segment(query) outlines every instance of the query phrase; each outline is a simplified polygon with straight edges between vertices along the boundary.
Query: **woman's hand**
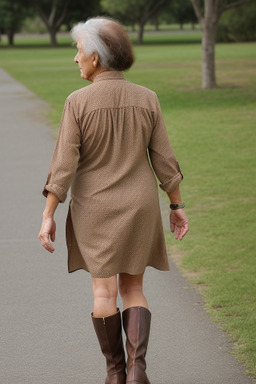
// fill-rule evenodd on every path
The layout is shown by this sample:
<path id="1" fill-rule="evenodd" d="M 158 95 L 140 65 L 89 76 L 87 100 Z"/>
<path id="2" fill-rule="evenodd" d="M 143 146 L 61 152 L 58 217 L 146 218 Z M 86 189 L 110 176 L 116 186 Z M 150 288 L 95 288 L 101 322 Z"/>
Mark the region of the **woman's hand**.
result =
<path id="1" fill-rule="evenodd" d="M 54 222 L 53 216 L 46 216 L 48 217 L 43 217 L 42 225 L 38 237 L 40 240 L 42 245 L 45 249 L 51 253 L 53 253 L 55 249 L 50 241 L 54 242 L 55 240 L 56 226 L 55 220 Z"/>
<path id="2" fill-rule="evenodd" d="M 184 210 L 182 209 L 179 209 L 175 210 L 171 210 L 170 215 L 170 225 L 171 231 L 173 234 L 176 230 L 175 236 L 176 241 L 177 240 L 181 240 L 185 236 L 189 229 L 188 219 Z"/>

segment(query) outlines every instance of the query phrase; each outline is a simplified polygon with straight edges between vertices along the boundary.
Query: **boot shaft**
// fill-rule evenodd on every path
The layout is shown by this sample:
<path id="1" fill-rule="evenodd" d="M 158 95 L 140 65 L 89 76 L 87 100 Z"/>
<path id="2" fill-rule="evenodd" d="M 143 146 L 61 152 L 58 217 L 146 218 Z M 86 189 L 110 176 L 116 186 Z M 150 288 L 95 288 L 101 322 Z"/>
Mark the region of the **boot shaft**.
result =
<path id="1" fill-rule="evenodd" d="M 126 384 L 125 363 L 125 355 L 123 345 L 122 334 L 121 317 L 119 309 L 118 312 L 114 315 L 102 318 L 97 318 L 92 315 L 92 320 L 94 327 L 102 352 L 106 359 L 107 372 L 107 376 L 105 384 Z"/>
<path id="2" fill-rule="evenodd" d="M 150 384 L 150 383 L 145 372 L 146 370 L 146 360 L 145 360 L 148 344 L 150 329 L 151 319 L 151 315 L 150 311 L 146 308 L 142 307 L 133 307 L 126 309 L 123 313 L 123 325 L 126 335 L 126 347 L 128 356 L 127 363 L 127 383 L 134 384 L 137 382 L 140 384 Z"/>

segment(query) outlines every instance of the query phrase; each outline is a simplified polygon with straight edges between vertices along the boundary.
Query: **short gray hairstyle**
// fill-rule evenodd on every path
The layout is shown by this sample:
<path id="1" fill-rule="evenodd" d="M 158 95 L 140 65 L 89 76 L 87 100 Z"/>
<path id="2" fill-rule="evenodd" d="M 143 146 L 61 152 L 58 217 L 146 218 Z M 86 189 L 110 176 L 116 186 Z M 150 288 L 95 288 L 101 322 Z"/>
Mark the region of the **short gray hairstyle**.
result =
<path id="1" fill-rule="evenodd" d="M 102 66 L 111 70 L 126 70 L 130 68 L 134 61 L 134 56 L 132 46 L 128 36 L 119 22 L 107 17 L 95 17 L 90 19 L 89 19 L 84 23 L 80 22 L 73 27 L 71 31 L 71 35 L 74 41 L 81 39 L 81 43 L 84 50 L 87 55 L 91 55 L 93 52 L 97 52 L 99 56 L 99 61 Z"/>

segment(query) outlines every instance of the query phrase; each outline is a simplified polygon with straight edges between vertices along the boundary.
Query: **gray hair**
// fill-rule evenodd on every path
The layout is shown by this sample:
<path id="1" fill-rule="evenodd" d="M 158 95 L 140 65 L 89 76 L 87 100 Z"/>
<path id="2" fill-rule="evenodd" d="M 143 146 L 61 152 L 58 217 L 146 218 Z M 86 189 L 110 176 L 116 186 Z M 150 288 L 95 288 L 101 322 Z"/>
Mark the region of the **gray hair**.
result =
<path id="1" fill-rule="evenodd" d="M 134 56 L 130 40 L 120 23 L 110 18 L 104 17 L 95 17 L 88 20 L 84 23 L 80 22 L 73 27 L 71 31 L 71 35 L 74 41 L 81 39 L 81 44 L 86 54 L 90 56 L 93 52 L 97 52 L 99 56 L 99 61 L 102 66 L 111 70 L 126 70 L 130 68 L 134 61 Z"/>
<path id="2" fill-rule="evenodd" d="M 100 64 L 104 67 L 108 68 L 111 60 L 111 56 L 108 48 L 99 36 L 99 32 L 102 26 L 104 26 L 110 23 L 110 20 L 106 18 L 102 18 L 98 17 L 98 18 L 89 19 L 84 23 L 79 23 L 72 28 L 71 33 L 71 37 L 77 42 L 80 37 L 81 39 L 81 43 L 87 55 L 91 55 L 94 52 L 98 52 Z"/>

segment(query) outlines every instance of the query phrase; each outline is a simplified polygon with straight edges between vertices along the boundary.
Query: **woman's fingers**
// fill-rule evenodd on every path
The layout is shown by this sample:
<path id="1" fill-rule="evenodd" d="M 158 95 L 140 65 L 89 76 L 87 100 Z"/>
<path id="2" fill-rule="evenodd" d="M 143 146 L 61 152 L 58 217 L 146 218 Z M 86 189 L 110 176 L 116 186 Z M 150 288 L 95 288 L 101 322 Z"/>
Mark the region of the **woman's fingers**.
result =
<path id="1" fill-rule="evenodd" d="M 40 232 L 39 237 L 39 238 L 43 247 L 48 251 L 51 253 L 53 253 L 55 249 L 54 248 L 49 239 L 49 235 L 50 234 L 46 233 L 41 234 Z"/>
<path id="2" fill-rule="evenodd" d="M 187 217 L 184 211 L 183 210 L 177 211 L 172 211 L 170 215 L 170 224 L 171 232 L 174 233 L 175 233 L 175 239 L 178 240 L 182 240 L 184 236 L 185 236 L 189 229 L 189 226 Z"/>
<path id="3" fill-rule="evenodd" d="M 51 241 L 55 241 L 56 226 L 55 221 L 51 218 L 46 218 L 48 219 L 43 219 L 43 221 L 41 229 L 39 234 L 38 237 L 40 240 L 42 245 L 45 249 L 51 253 L 53 253 L 55 249 L 52 244 Z"/>
<path id="4" fill-rule="evenodd" d="M 55 240 L 55 232 L 54 232 L 50 234 L 51 241 L 54 242 Z"/>
<path id="5" fill-rule="evenodd" d="M 179 235 L 178 239 L 181 240 L 183 240 L 181 239 L 185 236 L 189 229 L 188 222 L 185 222 L 180 229 Z"/>

